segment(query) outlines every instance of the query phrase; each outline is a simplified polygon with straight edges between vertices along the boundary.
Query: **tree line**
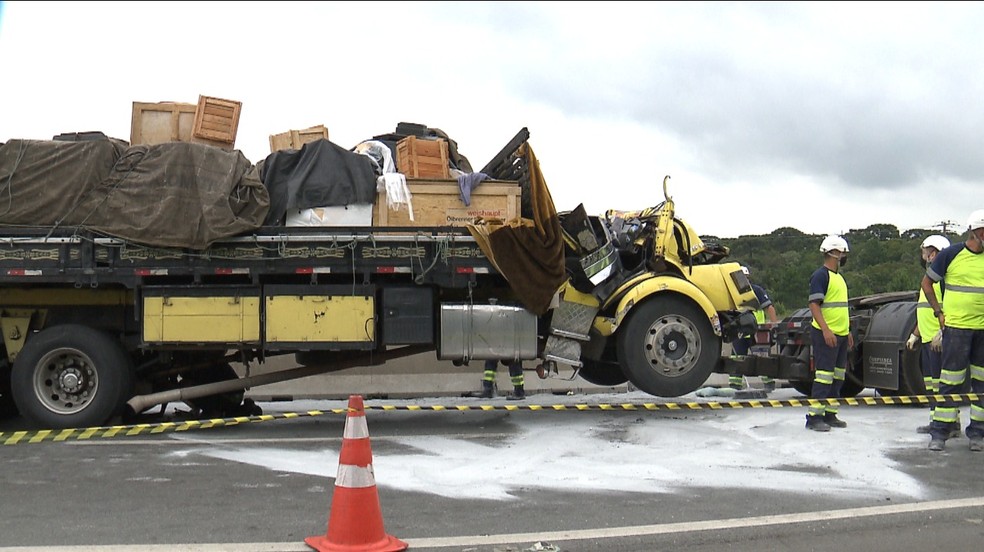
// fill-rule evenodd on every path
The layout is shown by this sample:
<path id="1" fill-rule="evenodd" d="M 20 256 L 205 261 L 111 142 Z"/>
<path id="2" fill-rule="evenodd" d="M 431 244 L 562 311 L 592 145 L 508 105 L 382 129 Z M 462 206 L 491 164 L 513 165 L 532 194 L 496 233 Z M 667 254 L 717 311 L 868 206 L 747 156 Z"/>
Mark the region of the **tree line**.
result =
<path id="1" fill-rule="evenodd" d="M 752 235 L 735 238 L 720 238 L 713 236 L 701 236 L 705 243 L 717 243 L 729 248 L 730 256 L 723 261 L 736 261 L 749 268 L 751 280 L 767 289 L 780 317 L 807 306 L 810 276 L 823 263 L 819 246 L 825 235 L 807 234 L 791 227 L 782 227 L 767 235 Z M 876 224 L 863 229 L 854 230 L 842 235 L 848 242 L 850 250 L 847 264 L 841 269 L 851 297 L 887 292 L 917 290 L 925 270 L 920 263 L 920 245 L 928 235 L 943 234 L 953 243 L 962 242 L 962 235 L 928 229 L 912 229 L 901 233 L 894 225 Z"/>

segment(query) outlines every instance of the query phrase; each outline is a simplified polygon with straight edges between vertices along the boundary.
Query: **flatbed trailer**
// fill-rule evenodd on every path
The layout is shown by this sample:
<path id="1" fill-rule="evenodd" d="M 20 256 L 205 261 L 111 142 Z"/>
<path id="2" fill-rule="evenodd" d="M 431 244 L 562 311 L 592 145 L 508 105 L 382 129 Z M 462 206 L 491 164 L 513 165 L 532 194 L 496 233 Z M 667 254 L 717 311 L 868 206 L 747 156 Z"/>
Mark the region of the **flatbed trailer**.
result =
<path id="1" fill-rule="evenodd" d="M 161 247 L 94 232 L 83 226 L 23 227 L 5 223 L 0 230 L 0 415 L 18 412 L 33 425 L 50 428 L 101 426 L 117 416 L 135 415 L 163 403 L 183 401 L 212 418 L 246 407 L 243 391 L 254 386 L 383 362 L 432 350 L 437 359 L 462 364 L 478 361 L 537 361 L 537 374 L 557 374 L 562 364 L 590 383 L 616 385 L 628 381 L 653 396 L 679 396 L 698 389 L 717 366 L 722 344 L 754 327 L 755 295 L 738 262 L 726 262 L 728 248 L 704 243 L 687 223 L 678 218 L 664 177 L 660 204 L 637 211 L 612 211 L 589 216 L 581 206 L 570 212 L 557 213 L 523 129 L 482 171 L 492 179 L 513 181 L 520 192 L 522 216 L 498 225 L 476 220 L 465 226 L 359 226 L 345 227 L 265 226 L 210 242 L 206 248 Z M 250 375 L 251 363 L 292 353 L 300 368 Z M 186 144 L 180 149 L 206 160 L 220 156 Z M 237 362 L 247 369 L 243 378 L 232 367 Z M 18 152 L 34 146 L 19 142 Z"/>
<path id="2" fill-rule="evenodd" d="M 5 358 L 0 371 L 8 385 L 0 387 L 8 411 L 12 408 L 10 397 L 37 422 L 62 425 L 67 417 L 79 425 L 98 424 L 128 400 L 139 411 L 170 398 L 195 399 L 196 393 L 167 394 L 149 402 L 129 396 L 137 389 L 153 394 L 185 387 L 192 383 L 211 384 L 200 397 L 224 388 L 227 393 L 250 386 L 249 380 L 234 381 L 229 362 L 262 362 L 270 356 L 299 353 L 298 362 L 316 365 L 313 369 L 287 374 L 289 379 L 431 350 L 457 360 L 490 356 L 491 342 L 477 352 L 460 328 L 434 336 L 441 303 L 447 306 L 445 315 L 469 323 L 455 307 L 502 300 L 493 314 L 503 319 L 501 332 L 535 323 L 531 314 L 510 304 L 509 286 L 482 252 L 474 238 L 464 228 L 342 228 L 278 227 L 224 240 L 203 251 L 157 248 L 89 234 L 33 229 L 10 231 L 0 238 L 0 299 Z M 30 362 L 46 367 L 25 377 L 11 377 L 12 363 L 26 353 Z M 527 337 L 524 350 L 515 350 L 510 339 L 510 354 L 532 359 L 536 357 L 535 333 Z M 33 330 L 50 337 L 46 340 L 26 340 Z M 269 375 L 262 382 L 278 381 Z"/>

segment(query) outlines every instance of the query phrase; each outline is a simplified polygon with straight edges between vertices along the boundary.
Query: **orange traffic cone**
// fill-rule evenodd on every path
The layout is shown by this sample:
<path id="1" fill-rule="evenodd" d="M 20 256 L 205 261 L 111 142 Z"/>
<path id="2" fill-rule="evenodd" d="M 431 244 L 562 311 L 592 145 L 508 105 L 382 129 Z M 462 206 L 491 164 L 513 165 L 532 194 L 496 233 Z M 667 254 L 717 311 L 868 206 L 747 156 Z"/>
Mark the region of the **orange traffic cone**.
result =
<path id="1" fill-rule="evenodd" d="M 395 552 L 408 549 L 408 544 L 385 533 L 372 465 L 372 455 L 362 396 L 352 395 L 349 400 L 338 469 L 327 528 L 327 533 L 323 536 L 305 537 L 305 543 L 320 552 Z"/>

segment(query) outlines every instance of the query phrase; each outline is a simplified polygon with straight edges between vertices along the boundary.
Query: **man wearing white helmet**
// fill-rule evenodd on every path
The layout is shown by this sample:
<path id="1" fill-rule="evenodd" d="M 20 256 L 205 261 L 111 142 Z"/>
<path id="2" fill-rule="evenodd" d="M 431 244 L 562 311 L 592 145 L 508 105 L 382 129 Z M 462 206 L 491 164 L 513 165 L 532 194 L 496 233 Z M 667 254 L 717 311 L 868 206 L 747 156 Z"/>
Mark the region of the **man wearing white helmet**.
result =
<path id="1" fill-rule="evenodd" d="M 923 376 L 925 389 L 927 394 L 934 394 L 939 392 L 939 385 L 941 366 L 941 330 L 938 319 L 934 315 L 933 309 L 927 298 L 920 285 L 919 296 L 916 307 L 917 324 L 907 343 L 907 348 L 915 351 L 917 343 L 921 343 L 920 352 L 920 365 Z M 935 259 L 939 252 L 950 246 L 950 240 L 939 234 L 926 237 L 921 244 L 921 263 L 924 269 Z M 939 303 L 942 297 L 941 282 L 934 282 L 933 287 L 933 294 Z M 930 433 L 930 424 L 916 428 L 919 433 Z M 956 430 L 951 432 L 951 437 L 959 436 L 959 423 Z M 932 410 L 930 414 L 932 420 Z"/>
<path id="2" fill-rule="evenodd" d="M 849 248 L 845 238 L 831 234 L 822 241 L 819 249 L 823 254 L 823 265 L 814 272 L 810 279 L 809 296 L 809 307 L 813 317 L 811 333 L 811 342 L 815 371 L 811 399 L 838 398 L 846 375 L 848 350 L 854 347 L 853 338 L 850 332 L 850 321 L 848 303 L 848 288 L 844 279 L 839 273 L 839 268 L 846 264 Z M 821 405 L 809 408 L 806 420 L 806 429 L 827 432 L 833 427 L 843 428 L 848 424 L 837 418 L 838 407 Z"/>
<path id="3" fill-rule="evenodd" d="M 921 286 L 943 331 L 940 388 L 940 394 L 958 394 L 967 377 L 969 368 L 972 394 L 984 394 L 984 208 L 971 213 L 967 226 L 968 236 L 965 242 L 952 245 L 939 253 L 928 268 Z M 942 451 L 954 425 L 959 427 L 959 411 L 955 403 L 947 402 L 936 405 L 930 427 L 930 450 Z M 984 451 L 984 399 L 970 405 L 970 422 L 965 431 L 970 441 L 970 451 Z M 932 283 L 942 281 L 942 305 L 933 292 Z"/>

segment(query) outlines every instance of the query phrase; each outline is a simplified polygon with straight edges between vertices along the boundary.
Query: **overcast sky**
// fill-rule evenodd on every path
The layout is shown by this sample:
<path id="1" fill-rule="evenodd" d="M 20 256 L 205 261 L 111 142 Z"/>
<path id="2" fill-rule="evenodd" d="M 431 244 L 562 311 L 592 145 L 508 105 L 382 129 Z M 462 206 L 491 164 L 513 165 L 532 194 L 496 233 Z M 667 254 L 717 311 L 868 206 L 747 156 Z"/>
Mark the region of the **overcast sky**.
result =
<path id="1" fill-rule="evenodd" d="M 692 2 L 523 2 L 275 2 L 0 2 L 0 143 L 14 138 L 47 139 L 62 132 L 98 131 L 129 140 L 132 102 L 197 102 L 199 94 L 243 102 L 236 146 L 254 164 L 269 154 L 268 135 L 324 123 L 333 142 L 348 149 L 407 120 L 446 131 L 477 171 L 525 126 L 559 211 L 583 204 L 591 213 L 656 205 L 662 199 L 661 178 L 671 174 L 670 190 L 681 215 L 700 233 L 726 237 L 766 233 L 787 225 L 811 233 L 837 233 L 878 223 L 896 224 L 901 231 L 953 220 L 962 226 L 973 209 L 984 208 L 984 38 L 984 4 L 933 2 L 708 3 Z"/>

